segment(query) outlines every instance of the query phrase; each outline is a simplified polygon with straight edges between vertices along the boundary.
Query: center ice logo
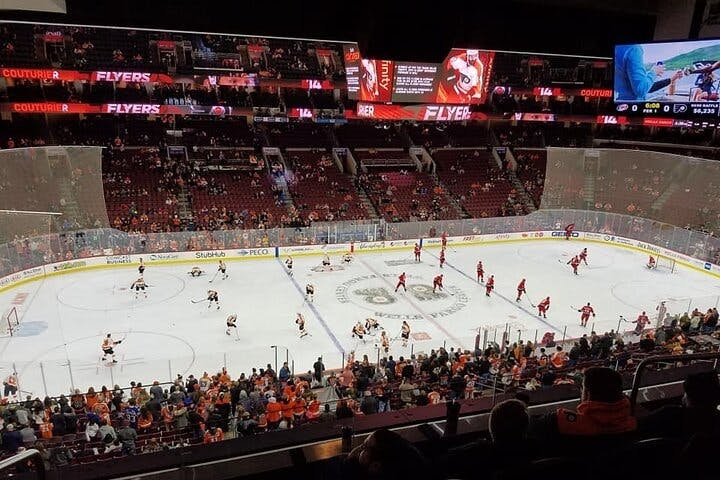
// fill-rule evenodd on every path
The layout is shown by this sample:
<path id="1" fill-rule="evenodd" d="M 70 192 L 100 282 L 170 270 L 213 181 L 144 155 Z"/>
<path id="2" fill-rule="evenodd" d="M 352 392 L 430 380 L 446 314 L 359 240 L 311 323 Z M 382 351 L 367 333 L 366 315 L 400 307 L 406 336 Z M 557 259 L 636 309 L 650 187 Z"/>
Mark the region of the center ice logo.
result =
<path id="1" fill-rule="evenodd" d="M 407 292 L 403 291 L 394 292 L 395 274 L 384 274 L 380 276 L 372 274 L 353 278 L 344 282 L 336 287 L 335 295 L 338 301 L 343 304 L 352 303 L 360 307 L 371 311 L 374 316 L 382 318 L 407 319 L 422 319 L 425 315 L 434 318 L 447 317 L 461 310 L 467 306 L 468 298 L 466 294 L 454 285 L 447 285 L 443 291 L 438 290 L 434 292 L 428 278 L 426 284 L 421 282 L 425 279 L 412 275 L 408 275 Z M 423 313 L 416 312 L 412 304 L 416 304 L 422 309 Z"/>
<path id="2" fill-rule="evenodd" d="M 355 290 L 353 293 L 365 298 L 363 299 L 368 303 L 379 305 L 393 303 L 396 301 L 394 295 L 384 288 L 368 288 L 364 289 Z"/>

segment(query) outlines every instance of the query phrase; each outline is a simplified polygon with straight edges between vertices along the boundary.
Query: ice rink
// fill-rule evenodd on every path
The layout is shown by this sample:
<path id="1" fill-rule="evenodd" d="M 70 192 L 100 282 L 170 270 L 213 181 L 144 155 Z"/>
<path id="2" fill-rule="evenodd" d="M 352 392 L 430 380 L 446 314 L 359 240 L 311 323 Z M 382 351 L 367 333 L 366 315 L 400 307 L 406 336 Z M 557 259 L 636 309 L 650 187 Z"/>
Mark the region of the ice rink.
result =
<path id="1" fill-rule="evenodd" d="M 631 320 L 645 309 L 654 322 L 656 307 L 662 299 L 712 298 L 720 293 L 719 279 L 678 265 L 673 272 L 646 269 L 647 254 L 603 244 L 557 240 L 449 247 L 445 268 L 439 269 L 438 249 L 423 249 L 422 263 L 414 263 L 411 250 L 358 254 L 346 268 L 328 272 L 313 271 L 321 262 L 320 256 L 295 256 L 294 276 L 288 276 L 282 258 L 228 262 L 229 279 L 209 282 L 215 271 L 216 263 L 198 263 L 207 273 L 197 279 L 189 276 L 192 263 L 147 267 L 148 298 L 136 298 L 129 288 L 138 275 L 136 266 L 100 269 L 56 276 L 20 286 L 0 294 L 0 308 L 5 312 L 12 302 L 24 302 L 19 309 L 22 324 L 14 337 L 0 339 L 0 376 L 16 368 L 24 395 L 66 394 L 71 389 L 129 384 L 130 379 L 146 383 L 169 380 L 180 374 L 216 372 L 226 365 L 233 378 L 267 364 L 289 360 L 296 373 L 309 370 L 320 355 L 327 368 L 338 368 L 351 351 L 377 359 L 379 335 L 361 342 L 351 336 L 352 325 L 372 315 L 394 340 L 398 336 L 402 320 L 407 320 L 412 328 L 411 343 L 403 348 L 399 339 L 391 343 L 390 354 L 396 356 L 428 351 L 439 346 L 473 348 L 478 328 L 498 327 L 499 334 L 508 329 L 511 339 L 536 340 L 548 331 L 555 331 L 557 339 L 589 333 L 592 322 L 599 333 L 617 328 L 620 314 Z M 101 361 L 100 343 L 107 332 L 124 341 L 116 347 L 118 363 L 113 366 Z M 486 275 L 495 275 L 496 289 L 489 298 L 474 276 L 477 260 L 484 262 Z M 576 277 L 565 262 L 584 247 L 589 249 L 589 266 L 582 265 Z M 580 327 L 577 309 L 589 301 L 598 313 L 587 329 Z M 191 303 L 204 298 L 209 287 L 219 291 L 221 309 L 209 309 L 207 302 Z M 533 304 L 550 295 L 552 304 L 546 320 L 539 318 Z M 235 312 L 238 316 L 238 337 L 225 335 L 225 318 Z M 306 317 L 309 335 L 300 339 L 294 320 L 299 311 Z M 522 277 L 527 279 L 528 298 L 515 302 L 516 287 Z M 393 293 L 398 274 L 406 271 L 408 292 Z M 443 272 L 445 291 L 432 294 L 432 277 Z M 304 302 L 305 284 L 314 283 L 316 292 L 314 303 Z M 635 325 L 621 323 L 622 330 L 631 330 Z M 489 339 L 501 340 L 491 329 Z M 340 264 L 340 255 L 335 255 L 332 264 Z"/>

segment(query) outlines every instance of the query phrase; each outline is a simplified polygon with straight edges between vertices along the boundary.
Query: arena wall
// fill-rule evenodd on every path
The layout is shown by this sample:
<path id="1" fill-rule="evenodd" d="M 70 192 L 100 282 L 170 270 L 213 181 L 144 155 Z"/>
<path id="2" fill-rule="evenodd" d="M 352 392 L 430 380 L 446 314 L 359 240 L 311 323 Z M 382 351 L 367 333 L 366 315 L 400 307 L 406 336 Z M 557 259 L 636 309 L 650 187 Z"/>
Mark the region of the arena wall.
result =
<path id="1" fill-rule="evenodd" d="M 275 258 L 288 256 L 321 255 L 338 255 L 350 251 L 356 254 L 366 254 L 398 250 L 412 250 L 416 242 L 424 248 L 441 248 L 441 238 L 419 238 L 421 239 L 330 244 L 324 245 L 307 245 L 224 250 L 214 250 L 121 255 L 108 255 L 76 259 L 34 267 L 0 278 L 0 292 L 17 287 L 23 284 L 49 277 L 88 270 L 123 267 L 137 267 L 141 259 L 147 264 L 195 264 L 221 261 L 237 261 Z M 662 255 L 673 259 L 678 264 L 720 278 L 720 266 L 716 264 L 639 240 L 608 234 L 574 231 L 571 241 L 588 242 L 606 244 L 654 255 Z M 455 247 L 515 242 L 554 241 L 564 241 L 564 231 L 556 230 L 542 230 L 536 231 L 484 234 L 447 237 L 448 246 Z"/>

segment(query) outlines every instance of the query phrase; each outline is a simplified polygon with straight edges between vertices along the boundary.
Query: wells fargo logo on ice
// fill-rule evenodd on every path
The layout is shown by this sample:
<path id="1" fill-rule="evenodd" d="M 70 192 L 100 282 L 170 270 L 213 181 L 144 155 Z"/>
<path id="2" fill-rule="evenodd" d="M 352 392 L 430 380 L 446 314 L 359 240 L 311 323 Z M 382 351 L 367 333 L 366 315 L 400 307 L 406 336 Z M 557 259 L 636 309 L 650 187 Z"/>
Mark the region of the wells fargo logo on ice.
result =
<path id="1" fill-rule="evenodd" d="M 423 314 L 413 313 L 407 313 L 407 309 L 402 308 L 403 304 L 398 301 L 400 293 L 394 292 L 394 286 L 398 276 L 394 274 L 384 274 L 380 276 L 372 274 L 349 279 L 336 287 L 335 294 L 337 301 L 343 304 L 352 303 L 371 312 L 373 316 L 387 319 L 416 320 L 425 318 Z M 422 302 L 430 311 L 426 314 L 431 318 L 440 318 L 452 315 L 466 307 L 469 301 L 468 296 L 461 290 L 453 285 L 446 285 L 444 291 L 433 292 L 428 279 L 413 275 L 408 275 L 407 292 L 402 295 L 411 295 L 415 301 Z"/>
<path id="2" fill-rule="evenodd" d="M 83 260 L 79 261 L 74 261 L 66 262 L 52 266 L 54 271 L 62 271 L 82 267 L 86 266 L 87 262 Z"/>

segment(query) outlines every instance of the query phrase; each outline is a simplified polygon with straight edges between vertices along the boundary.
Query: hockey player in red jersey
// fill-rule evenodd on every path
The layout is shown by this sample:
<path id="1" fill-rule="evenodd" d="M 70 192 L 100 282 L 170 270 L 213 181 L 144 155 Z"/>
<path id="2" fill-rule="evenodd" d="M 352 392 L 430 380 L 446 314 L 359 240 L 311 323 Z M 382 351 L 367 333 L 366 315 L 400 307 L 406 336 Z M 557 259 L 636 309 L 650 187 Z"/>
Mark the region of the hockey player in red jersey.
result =
<path id="1" fill-rule="evenodd" d="M 594 318 L 595 317 L 595 313 L 593 308 L 588 301 L 587 305 L 578 310 L 578 312 L 581 312 L 581 326 L 586 327 L 590 316 L 591 314 Z"/>
<path id="2" fill-rule="evenodd" d="M 436 276 L 433 281 L 433 292 L 435 292 L 438 287 L 442 292 L 443 288 L 443 282 L 442 284 L 443 278 L 443 274 L 439 274 L 441 275 Z"/>
<path id="3" fill-rule="evenodd" d="M 647 268 L 650 269 L 652 269 L 656 267 L 656 262 L 655 258 L 651 255 L 650 254 L 649 259 L 647 264 Z"/>
<path id="4" fill-rule="evenodd" d="M 446 261 L 445 256 L 445 249 L 444 246 L 441 250 L 439 258 L 440 264 L 440 268 L 442 268 Z"/>
<path id="5" fill-rule="evenodd" d="M 405 292 L 406 290 L 407 292 L 406 283 L 406 274 L 407 273 L 403 272 L 399 275 L 398 280 L 398 282 L 395 288 L 395 292 L 397 292 L 400 287 L 402 286 Z"/>
<path id="6" fill-rule="evenodd" d="M 414 247 L 414 257 L 416 262 L 420 262 L 422 260 L 420 259 L 421 253 L 421 247 L 416 243 Z"/>
<path id="7" fill-rule="evenodd" d="M 477 281 L 480 283 L 484 283 L 484 268 L 482 262 L 483 261 L 479 261 L 476 268 L 477 276 Z"/>
<path id="8" fill-rule="evenodd" d="M 643 311 L 633 323 L 636 323 L 636 326 L 634 330 L 634 334 L 639 335 L 641 334 L 647 324 L 649 324 L 650 320 L 645 311 Z"/>
<path id="9" fill-rule="evenodd" d="M 578 275 L 578 267 L 580 264 L 580 260 L 578 256 L 574 256 L 571 260 L 566 263 L 570 265 L 571 265 L 572 268 L 575 275 Z"/>
<path id="10" fill-rule="evenodd" d="M 494 288 L 494 275 L 490 275 L 490 276 L 485 286 L 486 288 L 486 296 L 488 296 L 489 297 L 491 292 Z"/>
<path id="11" fill-rule="evenodd" d="M 441 245 L 443 250 L 446 248 L 447 244 L 447 234 L 444 230 L 441 235 Z"/>
<path id="12" fill-rule="evenodd" d="M 578 256 L 580 261 L 585 263 L 585 265 L 588 265 L 587 258 L 588 253 L 587 252 L 587 248 L 583 248 L 583 249 Z"/>
<path id="13" fill-rule="evenodd" d="M 527 294 L 526 293 L 525 285 L 526 281 L 527 280 L 523 278 L 517 287 L 517 295 L 516 302 L 519 302 L 523 293 Z"/>
<path id="14" fill-rule="evenodd" d="M 451 56 L 438 72 L 441 77 L 437 88 L 436 103 L 446 103 L 465 104 L 480 100 L 484 91 L 485 71 L 484 61 L 491 62 L 485 55 L 481 61 L 479 50 L 470 50 L 460 51 L 455 55 Z"/>
<path id="15" fill-rule="evenodd" d="M 575 228 L 575 224 L 574 223 L 570 223 L 572 224 L 567 225 L 565 229 L 565 236 L 566 240 L 569 240 L 570 239 Z"/>
<path id="16" fill-rule="evenodd" d="M 550 297 L 548 296 L 538 304 L 538 316 L 542 316 L 543 318 L 547 318 L 546 315 L 547 310 L 549 310 L 550 306 Z"/>

